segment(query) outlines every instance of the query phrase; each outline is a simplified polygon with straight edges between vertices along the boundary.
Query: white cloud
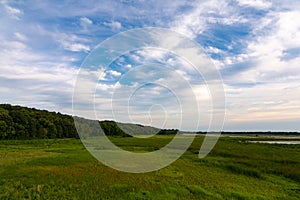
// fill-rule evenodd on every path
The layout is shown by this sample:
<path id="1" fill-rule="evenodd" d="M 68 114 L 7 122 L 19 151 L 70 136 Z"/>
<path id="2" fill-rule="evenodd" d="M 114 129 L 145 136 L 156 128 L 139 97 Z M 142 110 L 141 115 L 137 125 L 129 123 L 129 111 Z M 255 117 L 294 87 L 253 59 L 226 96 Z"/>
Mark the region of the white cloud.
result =
<path id="1" fill-rule="evenodd" d="M 233 75 L 227 76 L 224 81 L 228 84 L 236 86 L 231 88 L 230 92 L 227 96 L 228 105 L 233 105 L 227 108 L 229 116 L 228 122 L 238 121 L 242 122 L 275 120 L 276 121 L 292 120 L 299 119 L 300 107 L 296 105 L 299 104 L 297 97 L 300 93 L 299 87 L 297 85 L 300 79 L 300 56 L 297 52 L 290 56 L 289 59 L 284 59 L 285 54 L 291 49 L 300 49 L 300 21 L 295 19 L 300 18 L 299 6 L 291 6 L 287 9 L 283 9 L 281 5 L 267 1 L 259 0 L 254 1 L 248 0 L 239 0 L 239 6 L 250 7 L 258 10 L 263 9 L 267 11 L 266 15 L 259 18 L 245 19 L 245 15 L 238 10 L 237 7 L 227 4 L 226 1 L 214 1 L 199 3 L 192 12 L 179 15 L 174 22 L 170 23 L 171 28 L 192 38 L 199 36 L 206 30 L 210 29 L 214 23 L 219 23 L 223 25 L 232 25 L 244 23 L 247 27 L 251 27 L 252 33 L 250 32 L 249 36 L 244 38 L 241 42 L 246 48 L 242 48 L 239 53 L 230 54 L 225 50 L 221 50 L 214 47 L 209 47 L 205 50 L 211 54 L 218 54 L 222 58 L 214 60 L 215 65 L 226 73 L 232 73 Z M 283 88 L 295 85 L 293 92 L 288 92 Z M 280 102 L 280 105 L 270 105 L 266 103 L 271 101 Z M 223 38 L 212 37 L 212 39 L 218 40 Z M 236 69 L 227 68 L 232 66 Z M 215 11 L 222 9 L 219 13 Z M 236 49 L 230 49 L 234 51 L 239 51 Z"/>
<path id="2" fill-rule="evenodd" d="M 121 76 L 122 74 L 120 72 L 113 70 L 109 70 L 108 73 L 114 76 Z"/>
<path id="3" fill-rule="evenodd" d="M 211 26 L 208 25 L 218 23 L 230 25 L 236 23 L 244 23 L 248 21 L 242 15 L 238 15 L 238 11 L 236 11 L 234 7 L 230 6 L 228 1 L 208 0 L 210 1 L 195 1 L 190 4 L 194 7 L 192 11 L 176 16 L 174 21 L 172 21 L 169 25 L 171 29 L 183 34 L 193 39 L 199 35 L 200 35 Z"/>
<path id="4" fill-rule="evenodd" d="M 27 41 L 28 39 L 26 36 L 18 32 L 15 32 L 14 35 L 18 40 L 23 41 Z"/>
<path id="5" fill-rule="evenodd" d="M 70 64 L 74 59 L 67 55 L 55 55 L 42 51 L 37 51 L 30 46 L 30 42 L 35 38 L 30 38 L 30 41 L 23 33 L 17 32 L 13 32 L 10 39 L 6 39 L 0 34 L 0 83 L 0 92 L 2 95 L 2 103 L 8 103 L 21 105 L 70 113 L 71 109 L 71 100 L 74 82 L 74 78 L 78 70 Z"/>
<path id="6" fill-rule="evenodd" d="M 227 94 L 227 101 L 229 105 L 228 110 L 228 124 L 250 122 L 256 123 L 260 122 L 264 123 L 269 122 L 285 122 L 293 120 L 299 120 L 300 104 L 299 98 L 300 90 L 299 84 L 300 76 L 300 70 L 299 65 L 300 61 L 300 57 L 296 54 L 289 59 L 283 59 L 284 52 L 290 49 L 296 48 L 300 48 L 300 23 L 296 20 L 292 20 L 300 17 L 299 11 L 289 11 L 272 13 L 260 20 L 265 24 L 254 31 L 255 36 L 248 44 L 244 58 L 244 60 L 251 61 L 251 65 L 244 71 L 237 73 L 225 80 L 225 83 L 237 85 L 231 88 Z M 242 83 L 250 84 L 253 86 L 238 86 Z M 274 127 L 276 125 L 268 125 L 266 129 Z M 291 130 L 296 127 L 290 127 Z"/>
<path id="7" fill-rule="evenodd" d="M 32 59 L 28 58 L 27 62 L 23 60 L 23 65 L 20 61 L 10 62 L 12 63 L 6 62 L 1 63 L 0 74 L 0 92 L 2 95 L 2 103 L 18 104 L 20 105 L 34 107 L 42 109 L 54 110 L 71 114 L 71 104 L 74 81 L 77 71 L 77 69 L 57 63 L 50 63 L 47 65 L 42 65 L 38 63 L 28 61 Z M 8 56 L 12 59 L 13 54 Z"/>
<path id="8" fill-rule="evenodd" d="M 250 122 L 277 121 L 281 121 L 295 119 L 299 120 L 300 118 L 299 111 L 300 113 L 300 102 L 299 98 L 300 91 L 300 87 L 299 83 L 293 83 L 289 84 L 289 88 L 285 83 L 268 83 L 270 84 L 258 85 L 248 88 L 235 88 L 227 85 L 225 88 L 227 95 L 227 108 L 230 112 L 227 113 L 227 123 L 238 122 Z"/>
<path id="9" fill-rule="evenodd" d="M 27 49 L 27 47 L 23 42 L 11 40 L 12 41 L 7 40 L 3 40 L 1 41 L 2 45 L 1 43 L 2 48 L 3 48 L 7 50 L 14 50 L 18 51 Z"/>
<path id="10" fill-rule="evenodd" d="M 201 12 L 202 14 L 203 10 L 200 6 L 196 8 L 195 9 L 195 10 L 189 14 L 184 13 L 186 14 L 177 17 L 177 20 L 176 20 L 170 24 L 170 27 L 174 30 L 187 36 L 193 38 L 197 35 L 204 31 L 206 27 L 206 25 L 205 21 L 203 17 L 201 17 Z"/>
<path id="11" fill-rule="evenodd" d="M 89 40 L 83 37 L 78 36 L 75 34 L 65 33 L 58 31 L 50 31 L 40 26 L 37 26 L 36 31 L 41 35 L 50 36 L 54 41 L 59 43 L 63 49 L 70 51 L 77 52 L 82 52 L 80 51 L 86 52 L 90 51 L 90 46 L 86 44 L 87 42 L 88 44 Z"/>
<path id="12" fill-rule="evenodd" d="M 258 36 L 248 43 L 246 53 L 240 61 L 249 60 L 253 63 L 250 68 L 236 75 L 235 81 L 240 80 L 246 82 L 251 80 L 251 82 L 272 82 L 276 81 L 285 82 L 288 86 L 291 79 L 300 78 L 300 70 L 298 64 L 300 60 L 299 55 L 294 55 L 289 60 L 284 59 L 284 52 L 288 51 L 289 49 L 300 48 L 300 22 L 292 19 L 300 18 L 300 11 L 289 11 L 287 12 L 279 12 L 276 16 L 276 21 L 272 24 L 268 24 L 265 31 L 261 30 L 258 32 Z M 271 16 L 275 16 L 274 12 Z M 236 64 L 239 61 L 235 61 Z"/>
<path id="13" fill-rule="evenodd" d="M 272 3 L 268 1 L 262 0 L 237 0 L 239 5 L 244 6 L 255 7 L 253 8 L 260 9 L 266 9 L 271 7 L 272 5 Z"/>
<path id="14" fill-rule="evenodd" d="M 114 89 L 114 85 L 105 84 L 99 83 L 97 85 L 97 89 L 103 91 L 110 91 Z M 109 102 L 109 99 L 106 100 Z"/>
<path id="15" fill-rule="evenodd" d="M 78 43 L 72 44 L 66 43 L 62 43 L 64 44 L 64 48 L 67 50 L 69 50 L 75 52 L 85 51 L 86 52 L 90 51 L 90 47 L 89 46 Z"/>
<path id="16" fill-rule="evenodd" d="M 223 51 L 217 48 L 210 46 L 206 49 L 206 52 L 210 53 L 219 54 L 223 52 Z"/>
<path id="17" fill-rule="evenodd" d="M 84 26 L 93 24 L 93 21 L 90 19 L 86 17 L 81 17 L 80 20 L 81 25 Z"/>
<path id="18" fill-rule="evenodd" d="M 88 30 L 91 25 L 93 25 L 93 21 L 90 19 L 86 17 L 81 17 L 80 20 L 80 24 L 83 29 L 83 32 L 87 32 L 90 30 Z"/>
<path id="19" fill-rule="evenodd" d="M 132 66 L 131 64 L 128 64 L 124 66 L 129 69 L 133 67 Z"/>
<path id="20" fill-rule="evenodd" d="M 116 21 L 112 21 L 110 22 L 106 22 L 102 23 L 106 26 L 107 26 L 116 31 L 116 30 L 120 30 L 122 28 L 122 24 L 120 22 Z"/>
<path id="21" fill-rule="evenodd" d="M 148 63 L 152 61 L 163 61 L 168 53 L 168 52 L 161 49 L 153 48 L 144 48 L 144 49 L 136 51 L 136 53 L 135 55 L 139 57 L 139 58 L 143 60 L 143 62 Z"/>
<path id="22" fill-rule="evenodd" d="M 20 9 L 13 7 L 9 5 L 8 4 L 6 1 L 3 1 L 2 4 L 4 7 L 6 11 L 10 16 L 11 18 L 19 20 L 20 19 L 20 15 L 24 14 L 23 13 Z"/>

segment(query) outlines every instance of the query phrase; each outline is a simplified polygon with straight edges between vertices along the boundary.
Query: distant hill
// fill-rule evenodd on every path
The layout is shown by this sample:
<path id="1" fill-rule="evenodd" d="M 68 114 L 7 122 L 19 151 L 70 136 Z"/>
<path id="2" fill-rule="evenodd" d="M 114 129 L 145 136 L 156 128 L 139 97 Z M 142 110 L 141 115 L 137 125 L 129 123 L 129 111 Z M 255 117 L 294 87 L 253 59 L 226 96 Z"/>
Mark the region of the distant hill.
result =
<path id="1" fill-rule="evenodd" d="M 50 112 L 46 110 L 41 110 L 19 106 L 15 106 L 8 104 L 0 104 L 0 139 L 14 139 L 55 138 L 79 138 L 77 131 L 75 127 L 74 120 L 72 116 L 59 113 L 60 112 Z M 152 135 L 157 133 L 161 135 L 170 134 L 175 134 L 179 131 L 174 129 L 170 130 L 163 129 L 163 130 L 153 127 L 136 124 L 122 123 L 106 120 L 98 122 L 105 134 L 105 135 L 112 136 L 131 137 L 131 135 Z M 99 130 L 99 126 L 94 123 L 95 121 L 77 117 L 79 124 L 79 128 L 86 130 L 91 134 L 96 134 Z"/>
<path id="2" fill-rule="evenodd" d="M 123 123 L 117 122 L 117 124 L 121 129 L 127 133 L 131 133 L 130 134 L 135 136 L 144 135 L 153 135 L 161 131 L 159 128 L 148 126 L 141 125 L 139 124 Z"/>

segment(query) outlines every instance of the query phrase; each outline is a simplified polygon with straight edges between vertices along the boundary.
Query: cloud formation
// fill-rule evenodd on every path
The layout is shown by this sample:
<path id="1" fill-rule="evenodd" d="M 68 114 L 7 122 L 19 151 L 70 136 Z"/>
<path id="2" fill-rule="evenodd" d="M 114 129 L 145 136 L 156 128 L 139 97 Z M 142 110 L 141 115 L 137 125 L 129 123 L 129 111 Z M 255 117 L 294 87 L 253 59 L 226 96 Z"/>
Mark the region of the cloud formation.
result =
<path id="1" fill-rule="evenodd" d="M 61 111 L 71 113 L 72 92 L 77 73 L 82 62 L 96 45 L 117 33 L 135 28 L 150 27 L 157 27 L 167 28 L 178 32 L 190 38 L 203 47 L 221 73 L 225 86 L 227 101 L 227 129 L 251 129 L 256 122 L 261 129 L 265 123 L 265 130 L 280 129 L 272 121 L 282 125 L 287 130 L 300 130 L 299 124 L 293 122 L 300 120 L 300 101 L 298 97 L 300 93 L 300 67 L 300 24 L 298 19 L 300 15 L 300 2 L 291 0 L 278 1 L 264 0 L 221 0 L 193 1 L 169 0 L 160 2 L 154 1 L 110 1 L 78 1 L 72 4 L 66 0 L 58 4 L 51 1 L 29 1 L 25 3 L 12 1 L 1 1 L 0 6 L 0 75 L 2 103 L 9 103 Z M 114 67 L 97 79 L 105 81 L 120 79 L 124 72 L 117 67 L 121 65 L 128 69 L 134 68 L 135 64 L 149 62 L 166 63 L 171 66 L 183 66 L 184 70 L 178 68 L 175 72 L 189 81 L 195 79 L 192 74 L 188 74 L 188 65 L 163 51 L 156 51 L 152 49 L 141 49 L 127 56 L 121 57 L 114 63 Z M 100 82 L 98 89 L 108 92 L 114 87 Z M 203 85 L 197 85 L 200 96 L 205 98 L 205 90 Z M 164 37 L 163 40 L 172 44 L 172 38 Z"/>

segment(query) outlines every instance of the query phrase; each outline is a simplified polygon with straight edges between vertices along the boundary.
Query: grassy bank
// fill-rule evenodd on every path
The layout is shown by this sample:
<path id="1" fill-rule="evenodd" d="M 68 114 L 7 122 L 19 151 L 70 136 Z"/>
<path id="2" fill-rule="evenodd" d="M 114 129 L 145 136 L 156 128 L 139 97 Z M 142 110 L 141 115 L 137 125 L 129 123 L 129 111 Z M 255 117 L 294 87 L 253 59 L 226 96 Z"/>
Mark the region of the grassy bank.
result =
<path id="1" fill-rule="evenodd" d="M 120 172 L 105 166 L 93 158 L 85 149 L 80 140 L 73 139 L 18 140 L 0 141 L 0 199 L 137 199 L 263 199 L 297 199 L 300 195 L 300 145 L 278 145 L 243 143 L 244 138 L 221 138 L 212 152 L 204 159 L 198 159 L 198 154 L 203 138 L 199 136 L 185 154 L 171 165 L 158 171 L 141 174 L 133 174 Z M 116 144 L 127 150 L 134 151 L 143 148 L 147 151 L 155 150 L 167 143 L 173 136 L 158 136 L 147 140 L 132 138 L 109 138 Z"/>

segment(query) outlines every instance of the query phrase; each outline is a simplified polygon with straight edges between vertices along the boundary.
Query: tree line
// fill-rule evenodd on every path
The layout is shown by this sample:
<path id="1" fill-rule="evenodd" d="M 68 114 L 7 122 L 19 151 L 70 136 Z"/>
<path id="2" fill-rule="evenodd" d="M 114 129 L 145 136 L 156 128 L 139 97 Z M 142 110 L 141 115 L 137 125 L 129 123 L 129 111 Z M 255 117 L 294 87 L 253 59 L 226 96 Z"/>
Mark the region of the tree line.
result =
<path id="1" fill-rule="evenodd" d="M 78 137 L 72 116 L 62 114 L 58 112 L 51 112 L 44 110 L 38 110 L 34 108 L 29 108 L 18 106 L 13 106 L 9 104 L 0 104 L 0 139 L 18 139 L 51 138 L 74 138 Z"/>
<path id="2" fill-rule="evenodd" d="M 47 139 L 58 138 L 79 138 L 74 122 L 74 120 L 72 116 L 59 113 L 60 112 L 50 112 L 46 110 L 39 110 L 34 108 L 30 108 L 19 106 L 15 106 L 8 104 L 0 104 L 0 139 L 42 139 L 49 138 Z M 110 136 L 131 137 L 131 135 L 126 133 L 118 126 L 117 122 L 105 120 L 105 121 L 96 122 L 100 123 L 101 128 L 105 135 Z M 77 118 L 77 128 L 81 129 L 88 132 L 88 135 L 94 134 L 96 135 L 100 133 L 99 127 L 95 121 L 85 119 L 81 118 Z M 175 134 L 179 131 L 176 129 L 170 129 L 172 130 L 163 129 L 158 132 L 159 135 L 164 135 Z"/>

